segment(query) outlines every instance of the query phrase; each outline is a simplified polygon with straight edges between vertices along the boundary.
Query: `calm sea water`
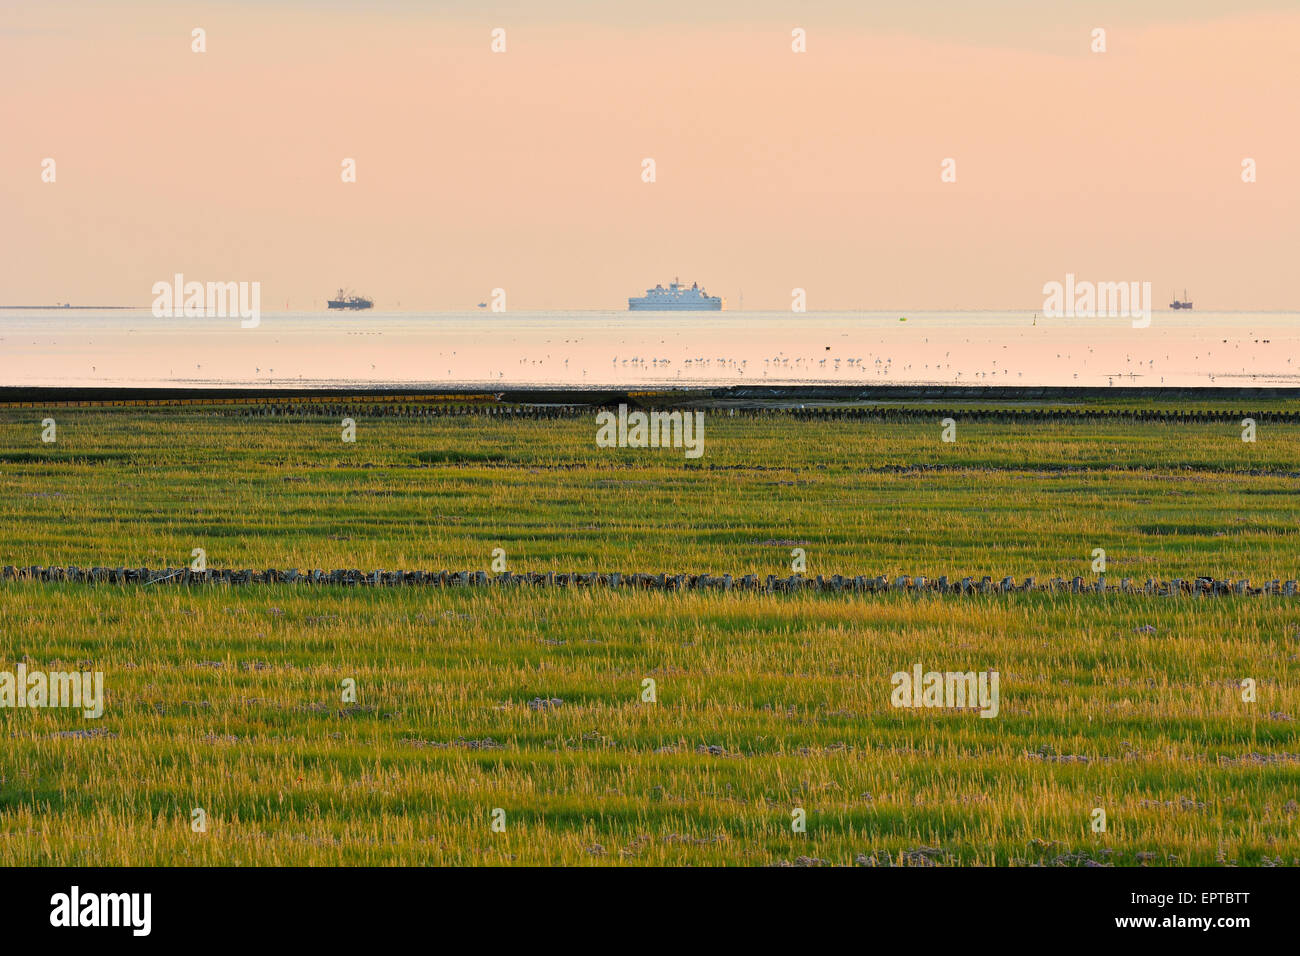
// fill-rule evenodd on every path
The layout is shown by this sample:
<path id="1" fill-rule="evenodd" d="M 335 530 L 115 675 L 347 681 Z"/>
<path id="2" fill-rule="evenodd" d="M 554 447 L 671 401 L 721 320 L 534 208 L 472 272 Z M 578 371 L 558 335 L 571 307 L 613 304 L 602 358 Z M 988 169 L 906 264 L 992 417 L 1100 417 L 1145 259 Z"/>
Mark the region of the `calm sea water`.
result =
<path id="1" fill-rule="evenodd" d="M 257 328 L 242 329 L 238 319 L 155 318 L 149 311 L 50 310 L 0 310 L 0 384 L 8 386 L 203 386 L 207 387 L 375 385 L 462 386 L 630 386 L 836 383 L 1172 386 L 1300 385 L 1300 313 L 1156 312 L 1148 328 L 1134 329 L 1130 319 L 1047 319 L 1030 312 L 803 313 L 776 312 L 668 313 L 584 312 L 436 313 L 266 313 Z"/>

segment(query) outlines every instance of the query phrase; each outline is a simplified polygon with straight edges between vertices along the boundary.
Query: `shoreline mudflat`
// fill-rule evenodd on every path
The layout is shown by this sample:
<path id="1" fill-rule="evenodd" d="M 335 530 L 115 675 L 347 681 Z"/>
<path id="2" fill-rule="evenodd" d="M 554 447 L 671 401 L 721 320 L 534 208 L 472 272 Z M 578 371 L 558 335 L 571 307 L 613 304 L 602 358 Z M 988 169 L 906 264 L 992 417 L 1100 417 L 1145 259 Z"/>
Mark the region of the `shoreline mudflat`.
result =
<path id="1" fill-rule="evenodd" d="M 1257 402 L 1300 402 L 1300 387 L 1156 387 L 1146 386 L 1082 387 L 910 385 L 746 385 L 707 387 L 653 388 L 506 387 L 495 391 L 473 386 L 368 386 L 342 385 L 333 387 L 216 387 L 0 386 L 0 405 L 41 405 L 86 402 L 174 403 L 201 404 L 205 402 L 258 401 L 310 402 L 314 400 L 375 402 L 470 403 L 489 405 L 563 405 L 602 406 L 630 402 L 638 404 L 711 407 L 786 408 L 798 405 L 860 407 L 883 405 L 921 405 L 937 401 L 990 403 L 1024 407 L 1069 405 L 1100 406 L 1137 404 Z"/>

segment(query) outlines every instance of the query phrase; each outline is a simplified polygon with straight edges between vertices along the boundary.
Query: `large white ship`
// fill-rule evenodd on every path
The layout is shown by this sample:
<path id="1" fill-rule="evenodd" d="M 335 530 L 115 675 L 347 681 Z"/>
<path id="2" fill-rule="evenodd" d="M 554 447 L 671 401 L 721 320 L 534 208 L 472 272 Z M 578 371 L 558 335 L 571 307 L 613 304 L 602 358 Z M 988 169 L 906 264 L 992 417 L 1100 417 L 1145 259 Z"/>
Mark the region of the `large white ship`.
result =
<path id="1" fill-rule="evenodd" d="M 644 297 L 629 297 L 628 302 L 629 310 L 636 311 L 719 311 L 722 307 L 722 297 L 710 297 L 696 282 L 688 289 L 675 278 L 667 289 L 658 283 L 654 288 L 648 289 Z"/>

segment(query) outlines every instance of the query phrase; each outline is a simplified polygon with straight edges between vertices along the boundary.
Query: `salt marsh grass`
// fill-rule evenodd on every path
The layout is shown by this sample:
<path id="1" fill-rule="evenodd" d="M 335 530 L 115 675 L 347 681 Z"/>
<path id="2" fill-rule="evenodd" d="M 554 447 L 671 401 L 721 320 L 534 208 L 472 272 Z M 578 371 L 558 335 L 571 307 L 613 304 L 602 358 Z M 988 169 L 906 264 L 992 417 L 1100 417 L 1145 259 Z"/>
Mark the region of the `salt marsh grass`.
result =
<path id="1" fill-rule="evenodd" d="M 63 710 L 0 710 L 0 864 L 1033 864 L 1300 863 L 1299 607 L 1293 600 L 1029 594 L 969 597 L 520 589 L 102 586 L 6 581 L 0 588 L 0 663 L 105 672 L 106 712 L 95 722 Z M 41 410 L 0 412 L 0 564 L 182 566 L 202 546 L 212 567 L 488 568 L 492 548 L 504 547 L 512 570 L 599 570 L 787 574 L 792 540 L 808 551 L 809 573 L 1086 576 L 1093 547 L 1107 549 L 1110 577 L 1295 576 L 1300 427 L 1270 425 L 1248 446 L 1233 425 L 962 424 L 956 444 L 940 444 L 938 423 L 836 423 L 708 415 L 709 453 L 695 464 L 671 453 L 594 447 L 592 421 L 358 419 L 357 444 L 340 443 L 336 422 L 63 409 L 57 446 L 40 445 Z M 1000 715 L 890 707 L 890 675 L 915 664 L 1001 673 Z M 1107 811 L 1107 832 L 1090 831 L 1093 807 Z M 807 832 L 790 831 L 793 808 L 807 810 Z M 656 680 L 658 703 L 640 701 L 644 678 Z M 206 810 L 207 832 L 191 831 L 193 808 Z M 1257 701 L 1242 701 L 1242 678 L 1258 682 Z M 506 810 L 505 832 L 490 829 L 492 808 Z M 356 702 L 341 699 L 344 679 L 356 680 Z"/>

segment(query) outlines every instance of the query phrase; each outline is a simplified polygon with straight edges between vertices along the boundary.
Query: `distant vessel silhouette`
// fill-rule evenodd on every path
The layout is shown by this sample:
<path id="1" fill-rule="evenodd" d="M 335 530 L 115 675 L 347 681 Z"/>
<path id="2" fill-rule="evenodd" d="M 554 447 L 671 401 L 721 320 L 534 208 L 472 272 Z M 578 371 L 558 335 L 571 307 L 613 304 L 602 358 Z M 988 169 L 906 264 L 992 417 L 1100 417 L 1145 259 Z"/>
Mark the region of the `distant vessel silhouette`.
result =
<path id="1" fill-rule="evenodd" d="M 337 293 L 335 298 L 328 300 L 328 309 L 352 309 L 356 310 L 373 308 L 373 300 L 362 296 L 351 294 L 346 290 L 341 288 Z"/>
<path id="2" fill-rule="evenodd" d="M 1187 293 L 1185 288 L 1182 301 L 1176 298 L 1170 303 L 1169 308 L 1176 310 L 1185 309 L 1190 311 L 1193 307 L 1193 302 L 1187 298 Z"/>
<path id="3" fill-rule="evenodd" d="M 629 310 L 672 311 L 720 311 L 722 307 L 722 297 L 711 297 L 695 282 L 687 289 L 676 277 L 667 289 L 658 283 L 654 288 L 648 289 L 646 295 L 641 297 L 629 297 L 628 302 Z"/>

